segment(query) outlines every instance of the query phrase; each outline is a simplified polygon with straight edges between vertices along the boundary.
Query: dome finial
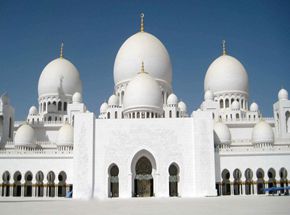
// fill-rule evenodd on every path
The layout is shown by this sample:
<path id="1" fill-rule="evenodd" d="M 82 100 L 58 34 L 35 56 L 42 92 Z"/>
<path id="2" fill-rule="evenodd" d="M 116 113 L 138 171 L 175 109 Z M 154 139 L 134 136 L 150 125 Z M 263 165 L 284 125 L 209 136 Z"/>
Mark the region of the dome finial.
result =
<path id="1" fill-rule="evenodd" d="M 144 32 L 144 14 L 143 11 L 140 15 L 141 21 L 140 31 L 143 32 Z"/>
<path id="2" fill-rule="evenodd" d="M 64 43 L 62 41 L 61 45 L 60 54 L 60 58 L 63 58 L 63 51 Z"/>
<path id="3" fill-rule="evenodd" d="M 227 54 L 226 49 L 226 41 L 224 39 L 222 42 L 223 55 L 226 55 Z"/>
<path id="4" fill-rule="evenodd" d="M 141 72 L 139 73 L 145 73 L 144 64 L 143 60 L 141 66 Z"/>

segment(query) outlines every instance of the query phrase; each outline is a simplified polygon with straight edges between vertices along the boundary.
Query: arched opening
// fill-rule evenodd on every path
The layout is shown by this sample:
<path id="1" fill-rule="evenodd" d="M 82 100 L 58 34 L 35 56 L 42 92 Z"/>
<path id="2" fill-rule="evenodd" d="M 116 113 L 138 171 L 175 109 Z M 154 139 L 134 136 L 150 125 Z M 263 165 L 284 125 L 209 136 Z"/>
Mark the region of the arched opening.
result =
<path id="1" fill-rule="evenodd" d="M 48 118 L 49 123 L 52 119 L 52 117 L 50 115 Z"/>
<path id="2" fill-rule="evenodd" d="M 264 188 L 265 189 L 264 173 L 263 169 L 259 168 L 256 172 L 257 180 L 257 194 L 265 194 Z"/>
<path id="3" fill-rule="evenodd" d="M 228 108 L 229 108 L 229 99 L 226 99 L 225 102 L 225 107 Z"/>
<path id="4" fill-rule="evenodd" d="M 21 195 L 21 182 L 22 176 L 20 172 L 18 171 L 16 172 L 15 172 L 13 177 L 14 181 L 13 188 L 13 196 L 15 196 L 20 197 Z"/>
<path id="5" fill-rule="evenodd" d="M 117 111 L 115 111 L 115 119 L 119 118 L 117 116 Z"/>
<path id="6" fill-rule="evenodd" d="M 276 187 L 276 178 L 275 180 L 276 173 L 274 169 L 272 168 L 269 169 L 267 174 L 269 179 L 268 180 L 268 188 L 275 187 Z M 270 194 L 276 193 L 276 191 L 269 191 L 269 195 Z"/>
<path id="7" fill-rule="evenodd" d="M 230 172 L 226 169 L 225 168 L 222 172 L 221 177 L 222 175 L 222 195 L 231 195 L 231 190 L 230 179 L 229 181 L 230 177 Z"/>
<path id="8" fill-rule="evenodd" d="M 43 105 L 43 111 L 46 111 L 46 102 L 44 102 Z"/>
<path id="9" fill-rule="evenodd" d="M 147 157 L 143 156 L 140 158 L 139 158 L 136 164 L 135 168 L 135 172 L 136 174 L 134 180 L 134 196 L 137 197 L 149 197 L 153 196 L 153 184 L 152 169 L 152 165 L 150 161 Z"/>
<path id="10" fill-rule="evenodd" d="M 234 195 L 240 195 L 241 193 L 241 185 L 242 187 L 241 178 L 242 174 L 240 170 L 239 169 L 235 169 L 233 173 L 234 181 Z"/>
<path id="11" fill-rule="evenodd" d="M 67 176 L 65 172 L 63 171 L 61 171 L 58 176 L 58 182 L 59 180 L 58 187 L 58 197 L 65 197 L 66 195 L 66 182 Z"/>
<path id="12" fill-rule="evenodd" d="M 61 111 L 62 105 L 61 101 L 59 101 L 58 104 L 58 111 Z"/>
<path id="13" fill-rule="evenodd" d="M 24 196 L 27 197 L 31 197 L 32 195 L 32 182 L 33 176 L 31 172 L 30 171 L 26 172 L 26 173 L 24 177 L 25 181 L 24 186 Z"/>
<path id="14" fill-rule="evenodd" d="M 169 196 L 171 197 L 178 196 L 178 190 L 179 174 L 179 169 L 177 165 L 177 164 L 174 163 L 170 165 L 168 170 L 169 172 Z"/>
<path id="15" fill-rule="evenodd" d="M 240 114 L 236 113 L 236 119 L 239 119 L 239 115 Z"/>
<path id="16" fill-rule="evenodd" d="M 10 194 L 10 173 L 7 171 L 5 171 L 2 176 L 2 181 L 3 179 L 2 186 L 2 196 L 8 197 Z"/>
<path id="17" fill-rule="evenodd" d="M 66 111 L 67 111 L 67 102 L 64 102 L 64 106 L 63 110 Z"/>
<path id="18" fill-rule="evenodd" d="M 109 179 L 108 196 L 112 198 L 115 197 L 119 197 L 119 176 L 118 178 L 119 173 L 119 169 L 117 165 L 113 164 L 109 167 L 108 171 L 109 175 Z"/>
<path id="19" fill-rule="evenodd" d="M 253 184 L 252 177 L 253 179 L 253 171 L 251 169 L 247 168 L 245 171 L 245 179 L 246 177 L 245 186 L 245 194 L 248 195 L 252 194 Z"/>
<path id="20" fill-rule="evenodd" d="M 287 170 L 283 167 L 282 167 L 279 172 L 280 180 L 280 187 L 287 187 L 288 185 L 287 174 Z M 279 191 L 283 194 L 284 192 L 285 194 L 285 190 L 284 190 Z M 288 194 L 288 190 L 286 190 L 286 194 Z"/>
<path id="21" fill-rule="evenodd" d="M 224 106 L 223 100 L 221 98 L 220 103 L 220 108 L 223 108 Z"/>
<path id="22" fill-rule="evenodd" d="M 110 119 L 110 112 L 108 112 L 107 115 L 107 119 Z"/>
<path id="23" fill-rule="evenodd" d="M 35 195 L 38 197 L 43 197 L 43 188 L 44 190 L 43 185 L 44 175 L 42 171 L 38 171 L 35 176 L 36 180 L 35 191 Z"/>
<path id="24" fill-rule="evenodd" d="M 54 184 L 55 177 L 55 173 L 52 171 L 50 171 L 47 175 L 47 196 L 50 197 L 54 197 L 55 195 L 55 182 Z"/>
<path id="25" fill-rule="evenodd" d="M 12 119 L 10 116 L 9 121 L 9 129 L 8 138 L 11 139 L 12 139 L 12 135 L 13 137 L 12 132 L 13 130 L 12 125 Z"/>
<path id="26" fill-rule="evenodd" d="M 172 111 L 170 109 L 169 114 L 169 118 L 172 118 Z"/>
<path id="27" fill-rule="evenodd" d="M 285 114 L 286 120 L 286 132 L 288 132 L 289 134 L 290 130 L 290 113 L 288 110 Z"/>

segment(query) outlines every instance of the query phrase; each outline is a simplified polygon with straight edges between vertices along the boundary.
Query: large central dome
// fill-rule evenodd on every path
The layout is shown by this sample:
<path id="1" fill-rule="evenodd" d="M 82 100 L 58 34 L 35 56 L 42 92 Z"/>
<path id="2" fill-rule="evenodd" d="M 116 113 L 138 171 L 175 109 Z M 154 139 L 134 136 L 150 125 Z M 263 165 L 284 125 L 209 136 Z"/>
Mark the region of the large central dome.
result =
<path id="1" fill-rule="evenodd" d="M 136 76 L 136 71 L 139 71 L 141 62 L 146 62 L 146 68 L 150 75 L 157 80 L 163 81 L 171 85 L 172 77 L 172 68 L 170 58 L 168 53 L 165 47 L 160 40 L 151 34 L 142 31 L 135 34 L 126 40 L 119 50 L 115 59 L 114 68 L 114 81 L 116 85 L 120 83 L 125 82 L 130 80 Z"/>

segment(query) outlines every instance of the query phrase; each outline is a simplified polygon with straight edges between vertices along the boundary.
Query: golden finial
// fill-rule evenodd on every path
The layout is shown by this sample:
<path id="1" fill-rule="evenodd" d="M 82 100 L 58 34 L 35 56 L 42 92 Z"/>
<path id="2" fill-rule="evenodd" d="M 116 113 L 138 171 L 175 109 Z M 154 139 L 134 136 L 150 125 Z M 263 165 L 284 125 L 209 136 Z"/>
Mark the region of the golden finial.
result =
<path id="1" fill-rule="evenodd" d="M 144 32 L 144 13 L 141 13 L 140 16 L 141 20 L 141 24 L 140 31 L 143 32 Z"/>
<path id="2" fill-rule="evenodd" d="M 227 54 L 226 49 L 226 41 L 224 39 L 222 42 L 223 55 L 226 55 Z"/>
<path id="3" fill-rule="evenodd" d="M 143 60 L 142 62 L 141 67 L 141 73 L 145 73 L 144 64 Z"/>
<path id="4" fill-rule="evenodd" d="M 62 41 L 61 45 L 60 54 L 60 58 L 63 58 L 63 51 L 64 43 Z"/>

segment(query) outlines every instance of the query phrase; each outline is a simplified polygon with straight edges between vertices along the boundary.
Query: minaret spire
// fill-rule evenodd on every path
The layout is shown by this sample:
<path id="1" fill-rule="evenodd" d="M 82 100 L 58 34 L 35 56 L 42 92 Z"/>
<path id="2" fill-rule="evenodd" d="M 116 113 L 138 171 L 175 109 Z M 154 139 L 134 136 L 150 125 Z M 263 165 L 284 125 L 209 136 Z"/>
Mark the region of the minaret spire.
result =
<path id="1" fill-rule="evenodd" d="M 64 43 L 62 41 L 61 45 L 60 54 L 60 58 L 63 58 L 63 53 Z"/>
<path id="2" fill-rule="evenodd" d="M 226 46 L 226 42 L 224 39 L 222 42 L 222 48 L 223 52 L 222 53 L 223 55 L 227 55 Z"/>
<path id="3" fill-rule="evenodd" d="M 140 14 L 141 22 L 140 31 L 143 32 L 144 32 L 144 13 L 142 13 Z"/>

